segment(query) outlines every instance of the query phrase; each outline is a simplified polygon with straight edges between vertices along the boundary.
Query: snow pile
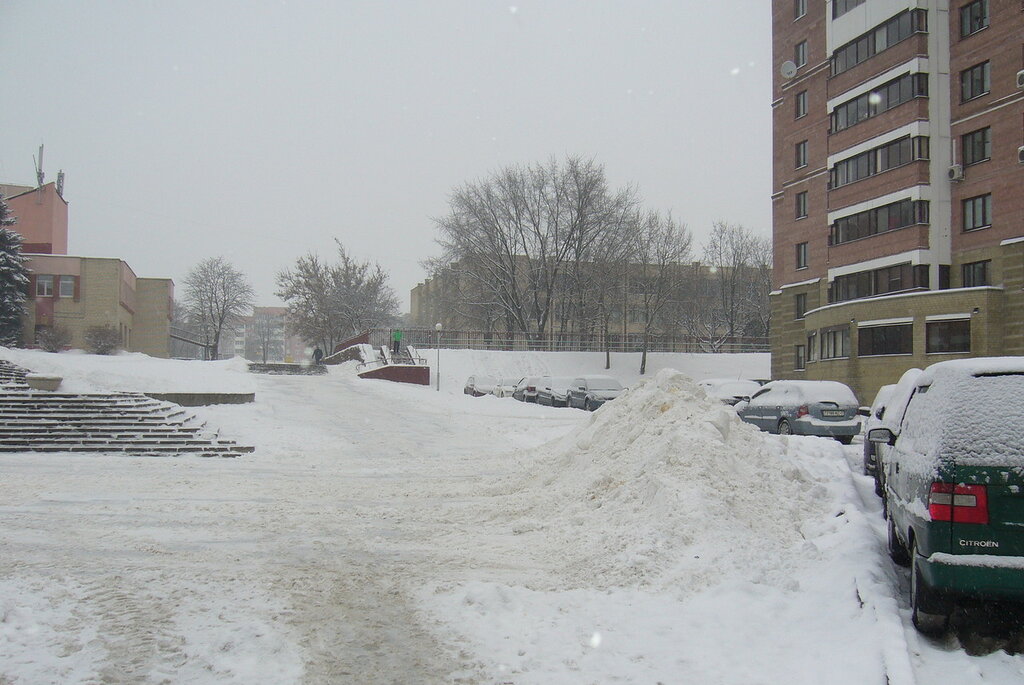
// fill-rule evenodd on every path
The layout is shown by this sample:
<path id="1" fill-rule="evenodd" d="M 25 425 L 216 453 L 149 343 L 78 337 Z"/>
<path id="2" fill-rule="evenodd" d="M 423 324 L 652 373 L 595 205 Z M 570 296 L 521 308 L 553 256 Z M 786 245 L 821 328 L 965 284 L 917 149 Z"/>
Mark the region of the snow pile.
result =
<path id="1" fill-rule="evenodd" d="M 533 498 L 525 517 L 516 523 L 516 533 L 537 535 L 536 544 L 547 549 L 544 557 L 559 560 L 569 587 L 655 586 L 697 592 L 729 575 L 767 583 L 788 577 L 785 558 L 792 560 L 791 548 L 801 542 L 801 523 L 822 516 L 830 499 L 818 480 L 785 456 L 785 442 L 739 420 L 732 409 L 710 398 L 685 375 L 667 368 L 596 412 L 586 426 L 555 444 L 555 454 L 531 466 L 534 475 L 518 489 L 524 498 Z"/>
<path id="2" fill-rule="evenodd" d="M 63 392 L 201 392 L 250 393 L 255 391 L 255 384 L 248 372 L 248 362 L 240 357 L 219 361 L 179 360 L 154 358 L 142 353 L 121 352 L 113 355 L 95 355 L 76 350 L 59 353 L 0 347 L 0 357 L 36 373 L 62 376 L 64 380 L 59 389 Z"/>

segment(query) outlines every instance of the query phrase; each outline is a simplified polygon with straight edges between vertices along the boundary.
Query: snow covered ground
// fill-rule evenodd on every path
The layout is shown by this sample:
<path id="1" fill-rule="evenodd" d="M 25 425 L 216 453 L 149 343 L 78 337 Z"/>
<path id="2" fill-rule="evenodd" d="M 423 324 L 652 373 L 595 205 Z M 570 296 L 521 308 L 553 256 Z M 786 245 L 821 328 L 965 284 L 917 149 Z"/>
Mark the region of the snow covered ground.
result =
<path id="1" fill-rule="evenodd" d="M 910 624 L 905 575 L 885 556 L 883 523 L 870 480 L 859 474 L 860 448 L 817 438 L 768 436 L 739 421 L 730 410 L 703 397 L 690 378 L 768 376 L 767 355 L 653 355 L 645 382 L 638 379 L 636 355 L 616 355 L 611 372 L 631 386 L 629 393 L 592 414 L 460 394 L 467 375 L 603 373 L 602 355 L 441 351 L 441 389 L 361 380 L 347 363 L 320 377 L 249 376 L 240 361 L 209 363 L 0 350 L 0 356 L 40 372 L 62 374 L 73 389 L 257 390 L 255 404 L 198 408 L 197 412 L 226 437 L 257 446 L 257 453 L 238 459 L 0 454 L 0 683 L 741 683 L 1019 683 L 1024 677 L 1024 637 L 1019 629 L 986 632 L 964 617 L 960 631 L 939 642 L 918 637 Z"/>

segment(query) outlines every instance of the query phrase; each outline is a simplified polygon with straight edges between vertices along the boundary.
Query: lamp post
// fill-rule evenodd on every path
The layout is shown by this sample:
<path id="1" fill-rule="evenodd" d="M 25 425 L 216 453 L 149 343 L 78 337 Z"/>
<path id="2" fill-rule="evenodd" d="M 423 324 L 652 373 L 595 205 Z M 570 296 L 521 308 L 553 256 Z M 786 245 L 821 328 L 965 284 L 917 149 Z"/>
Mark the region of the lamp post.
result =
<path id="1" fill-rule="evenodd" d="M 439 393 L 440 387 L 440 336 L 442 329 L 442 324 L 439 322 L 435 324 L 436 338 L 436 342 L 435 344 L 437 356 L 436 365 L 436 389 Z"/>

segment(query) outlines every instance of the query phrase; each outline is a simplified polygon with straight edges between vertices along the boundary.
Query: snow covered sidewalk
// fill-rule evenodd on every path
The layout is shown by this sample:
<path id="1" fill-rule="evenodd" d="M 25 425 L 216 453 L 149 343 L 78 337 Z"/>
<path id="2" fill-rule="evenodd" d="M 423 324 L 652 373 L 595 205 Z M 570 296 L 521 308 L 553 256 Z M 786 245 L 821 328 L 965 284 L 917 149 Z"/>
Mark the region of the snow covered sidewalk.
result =
<path id="1" fill-rule="evenodd" d="M 7 455 L 0 460 L 0 682 L 343 683 L 808 683 L 925 682 L 963 672 L 959 682 L 1017 683 L 1024 673 L 1024 659 L 997 651 L 980 658 L 967 656 L 956 642 L 919 641 L 909 627 L 898 575 L 884 555 L 879 510 L 868 479 L 853 472 L 860 450 L 823 439 L 766 436 L 700 395 L 688 378 L 667 371 L 593 414 L 356 378 L 346 367 L 334 367 L 326 377 L 240 377 L 258 386 L 255 404 L 202 408 L 199 413 L 226 436 L 256 444 L 256 454 L 235 460 Z"/>

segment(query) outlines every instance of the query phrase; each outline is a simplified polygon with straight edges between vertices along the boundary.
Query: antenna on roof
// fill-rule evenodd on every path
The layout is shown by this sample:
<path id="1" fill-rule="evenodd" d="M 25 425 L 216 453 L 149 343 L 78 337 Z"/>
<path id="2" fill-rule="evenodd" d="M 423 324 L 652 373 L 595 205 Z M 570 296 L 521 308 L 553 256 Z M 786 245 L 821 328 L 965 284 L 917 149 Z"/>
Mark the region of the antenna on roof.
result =
<path id="1" fill-rule="evenodd" d="M 45 175 L 43 171 L 43 159 L 44 145 L 40 143 L 39 150 L 38 160 L 34 157 L 35 166 L 36 168 L 37 186 L 41 187 L 44 182 Z"/>
<path id="2" fill-rule="evenodd" d="M 63 196 L 64 181 L 65 175 L 63 170 L 59 170 L 57 178 L 56 187 L 57 192 L 62 198 Z"/>

